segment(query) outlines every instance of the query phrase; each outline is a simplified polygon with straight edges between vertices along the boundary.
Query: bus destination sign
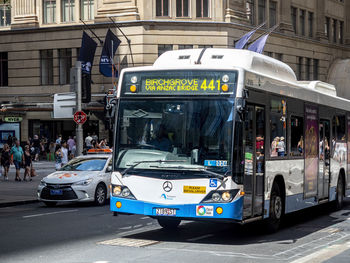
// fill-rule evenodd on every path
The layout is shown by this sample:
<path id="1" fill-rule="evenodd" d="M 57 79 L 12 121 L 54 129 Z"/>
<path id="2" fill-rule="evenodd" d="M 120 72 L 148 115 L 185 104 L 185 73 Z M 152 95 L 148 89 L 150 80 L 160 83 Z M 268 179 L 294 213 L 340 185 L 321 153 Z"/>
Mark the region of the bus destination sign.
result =
<path id="1" fill-rule="evenodd" d="M 128 83 L 124 84 L 125 94 L 132 94 L 130 93 L 146 95 L 185 95 L 224 94 L 231 94 L 234 92 L 236 84 L 236 72 L 214 71 L 160 71 L 156 72 L 144 72 L 135 74 L 129 73 L 125 74 L 124 77 Z M 135 83 L 129 82 L 128 79 L 134 80 L 139 80 Z M 134 91 L 130 88 L 134 85 Z"/>

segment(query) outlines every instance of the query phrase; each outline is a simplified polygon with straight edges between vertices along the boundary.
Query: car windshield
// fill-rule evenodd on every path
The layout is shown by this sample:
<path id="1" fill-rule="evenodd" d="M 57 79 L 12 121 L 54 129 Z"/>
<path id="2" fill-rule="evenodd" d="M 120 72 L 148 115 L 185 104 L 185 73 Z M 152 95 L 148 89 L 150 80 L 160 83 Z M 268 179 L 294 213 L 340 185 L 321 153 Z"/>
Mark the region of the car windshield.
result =
<path id="1" fill-rule="evenodd" d="M 74 159 L 73 159 L 61 168 L 60 171 L 102 171 L 105 166 L 107 159 L 105 158 L 93 158 L 89 159 L 78 158 Z"/>
<path id="2" fill-rule="evenodd" d="M 230 173 L 232 144 L 233 112 L 233 106 L 234 102 L 232 98 L 186 99 L 171 100 L 167 99 L 129 100 L 121 100 L 118 120 L 119 126 L 115 165 L 116 169 L 126 169 L 132 167 L 134 171 L 143 169 L 164 170 L 198 170 L 209 169 L 214 172 L 226 175 Z"/>

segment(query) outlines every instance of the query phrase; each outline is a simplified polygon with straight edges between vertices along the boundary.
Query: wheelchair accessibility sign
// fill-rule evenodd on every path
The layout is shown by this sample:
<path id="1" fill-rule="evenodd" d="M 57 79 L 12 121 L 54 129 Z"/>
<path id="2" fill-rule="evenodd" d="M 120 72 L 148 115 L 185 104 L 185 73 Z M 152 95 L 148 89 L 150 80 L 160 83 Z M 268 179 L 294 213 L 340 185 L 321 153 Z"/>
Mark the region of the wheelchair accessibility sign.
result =
<path id="1" fill-rule="evenodd" d="M 210 179 L 209 186 L 210 187 L 217 187 L 217 179 Z"/>

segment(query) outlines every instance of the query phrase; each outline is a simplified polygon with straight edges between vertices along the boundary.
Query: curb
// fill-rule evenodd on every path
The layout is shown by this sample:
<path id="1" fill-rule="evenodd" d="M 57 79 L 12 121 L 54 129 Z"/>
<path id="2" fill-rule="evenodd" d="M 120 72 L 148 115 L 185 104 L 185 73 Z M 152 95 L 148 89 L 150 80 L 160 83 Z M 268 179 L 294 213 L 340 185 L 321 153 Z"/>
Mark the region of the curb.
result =
<path id="1" fill-rule="evenodd" d="M 26 200 L 22 201 L 16 201 L 12 202 L 0 203 L 0 208 L 6 207 L 10 207 L 15 206 L 28 204 L 35 203 L 39 202 L 39 200 Z"/>

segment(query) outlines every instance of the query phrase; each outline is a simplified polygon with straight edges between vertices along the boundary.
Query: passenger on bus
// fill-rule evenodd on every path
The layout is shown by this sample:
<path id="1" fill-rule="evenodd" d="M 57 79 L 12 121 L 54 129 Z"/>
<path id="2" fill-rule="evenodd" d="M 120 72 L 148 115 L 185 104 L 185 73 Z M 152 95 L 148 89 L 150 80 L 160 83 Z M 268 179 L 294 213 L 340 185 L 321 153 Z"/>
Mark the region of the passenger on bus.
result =
<path id="1" fill-rule="evenodd" d="M 159 128 L 157 135 L 156 133 L 156 138 L 151 141 L 150 144 L 154 146 L 155 146 L 155 148 L 162 151 L 166 151 L 171 152 L 172 150 L 172 144 L 167 132 L 166 133 L 166 128 L 161 124 Z"/>
<path id="2" fill-rule="evenodd" d="M 304 145 L 303 136 L 301 136 L 299 141 L 297 145 L 298 152 L 302 154 L 303 152 Z"/>
<path id="3" fill-rule="evenodd" d="M 277 146 L 280 139 L 279 137 L 275 137 L 271 144 L 271 157 L 275 157 L 278 156 L 277 151 Z"/>

